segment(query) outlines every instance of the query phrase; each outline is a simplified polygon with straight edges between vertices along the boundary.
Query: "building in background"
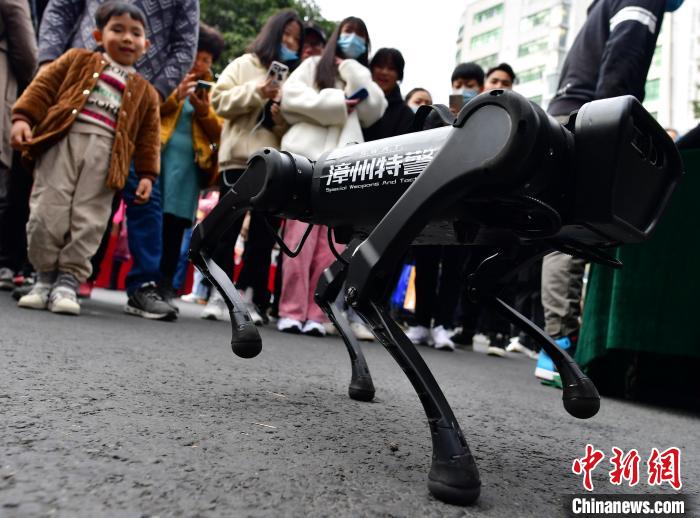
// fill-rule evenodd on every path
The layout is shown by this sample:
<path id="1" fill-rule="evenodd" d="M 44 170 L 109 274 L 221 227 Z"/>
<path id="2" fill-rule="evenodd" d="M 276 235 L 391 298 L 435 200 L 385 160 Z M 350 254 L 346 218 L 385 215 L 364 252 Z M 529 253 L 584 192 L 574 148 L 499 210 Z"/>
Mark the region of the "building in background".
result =
<path id="1" fill-rule="evenodd" d="M 586 17 L 586 11 L 592 0 L 467 0 L 457 39 L 456 62 L 475 61 L 486 69 L 500 62 L 509 62 L 520 79 L 516 91 L 546 108 L 556 91 L 560 71 L 566 55 Z M 675 14 L 665 16 L 655 56 L 649 72 L 645 105 L 655 116 L 663 126 L 676 128 L 683 132 L 700 123 L 700 2 L 686 2 Z"/>

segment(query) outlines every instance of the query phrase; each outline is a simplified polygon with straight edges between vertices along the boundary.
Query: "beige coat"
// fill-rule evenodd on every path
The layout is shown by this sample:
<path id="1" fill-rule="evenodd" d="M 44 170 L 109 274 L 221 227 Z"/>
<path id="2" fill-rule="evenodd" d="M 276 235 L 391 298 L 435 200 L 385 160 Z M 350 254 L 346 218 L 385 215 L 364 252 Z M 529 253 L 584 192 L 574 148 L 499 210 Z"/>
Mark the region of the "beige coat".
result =
<path id="1" fill-rule="evenodd" d="M 211 93 L 211 103 L 218 115 L 224 119 L 219 154 L 219 165 L 221 170 L 245 168 L 249 156 L 264 147 L 279 148 L 280 138 L 287 127 L 275 126 L 273 132 L 261 126 L 254 129 L 258 123 L 267 100 L 262 98 L 257 91 L 257 86 L 266 76 L 267 70 L 255 55 L 250 53 L 237 58 L 228 65 L 220 76 Z"/>
<path id="2" fill-rule="evenodd" d="M 355 60 L 349 59 L 344 60 L 339 67 L 335 87 L 319 90 L 315 84 L 315 78 L 319 57 L 308 58 L 292 73 L 283 86 L 281 107 L 283 116 L 291 126 L 282 139 L 281 149 L 303 155 L 312 160 L 317 160 L 323 152 L 350 144 L 364 142 L 362 129 L 370 126 L 382 117 L 388 105 L 383 91 L 372 80 L 370 71 Z M 366 88 L 369 96 L 357 105 L 356 109 L 351 113 L 347 113 L 346 98 L 360 88 Z"/>
<path id="3" fill-rule="evenodd" d="M 8 169 L 11 165 L 12 153 L 10 145 L 11 109 L 17 97 L 18 86 L 23 87 L 30 83 L 37 66 L 37 47 L 27 0 L 0 0 L 0 93 L 2 101 L 0 108 L 0 165 Z"/>

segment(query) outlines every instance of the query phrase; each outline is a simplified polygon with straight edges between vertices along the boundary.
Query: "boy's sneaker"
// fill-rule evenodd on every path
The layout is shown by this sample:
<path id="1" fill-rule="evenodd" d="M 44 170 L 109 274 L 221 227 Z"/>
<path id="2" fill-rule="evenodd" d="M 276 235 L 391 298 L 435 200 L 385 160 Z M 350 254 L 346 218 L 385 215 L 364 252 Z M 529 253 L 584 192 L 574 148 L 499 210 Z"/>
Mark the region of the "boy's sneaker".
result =
<path id="1" fill-rule="evenodd" d="M 150 282 L 144 284 L 129 296 L 127 303 L 124 309 L 125 313 L 132 315 L 139 316 L 148 319 L 170 321 L 178 319 L 176 310 L 164 301 L 155 283 Z"/>
<path id="2" fill-rule="evenodd" d="M 14 272 L 10 269 L 6 267 L 2 267 L 0 270 L 0 290 L 7 291 L 12 291 L 16 286 L 14 282 Z"/>
<path id="3" fill-rule="evenodd" d="M 553 384 L 558 373 L 551 358 L 543 348 L 539 354 L 537 365 L 536 364 L 535 376 L 543 382 L 549 384 Z M 556 339 L 555 341 L 560 348 L 567 351 L 571 356 L 574 351 L 572 340 L 566 336 Z"/>
<path id="4" fill-rule="evenodd" d="M 357 340 L 366 341 L 375 341 L 375 336 L 364 323 L 360 322 L 351 322 L 350 327 L 354 335 Z"/>
<path id="5" fill-rule="evenodd" d="M 61 314 L 80 315 L 80 304 L 78 303 L 76 291 L 71 287 L 61 284 L 56 284 L 49 295 L 48 308 L 50 312 Z"/>
<path id="6" fill-rule="evenodd" d="M 326 332 L 325 328 L 322 323 L 317 322 L 312 320 L 307 320 L 303 327 L 301 331 L 304 335 L 319 337 L 325 336 Z"/>
<path id="7" fill-rule="evenodd" d="M 418 325 L 420 326 L 409 326 L 408 330 L 406 331 L 406 335 L 409 339 L 414 345 L 429 345 L 430 341 L 430 331 L 427 327 Z"/>
<path id="8" fill-rule="evenodd" d="M 40 282 L 38 282 L 31 287 L 30 291 L 19 298 L 18 305 L 20 307 L 32 309 L 46 309 L 48 304 L 49 296 L 52 288 L 51 284 Z"/>
<path id="9" fill-rule="evenodd" d="M 293 334 L 300 334 L 302 331 L 302 322 L 298 320 L 286 317 L 280 317 L 277 323 L 277 329 L 282 332 Z"/>
<path id="10" fill-rule="evenodd" d="M 431 336 L 434 347 L 439 350 L 445 350 L 454 351 L 456 347 L 454 343 L 451 339 L 452 331 L 447 329 L 441 325 L 436 327 L 431 330 Z"/>
<path id="11" fill-rule="evenodd" d="M 501 333 L 489 333 L 489 345 L 487 349 L 487 355 L 498 357 L 506 357 L 506 342 L 507 344 L 506 336 Z"/>
<path id="12" fill-rule="evenodd" d="M 521 343 L 519 337 L 511 338 L 510 342 L 506 348 L 506 351 L 509 352 L 520 353 L 525 355 L 534 360 L 538 359 L 538 353 Z"/>
<path id="13" fill-rule="evenodd" d="M 465 330 L 462 328 L 460 328 L 452 335 L 451 340 L 458 346 L 463 346 L 468 347 L 473 346 L 473 340 L 474 334 L 473 330 Z"/>
<path id="14" fill-rule="evenodd" d="M 212 288 L 212 293 L 209 299 L 199 318 L 210 320 L 225 320 L 226 316 L 228 312 L 228 308 L 222 296 L 216 288 Z"/>
<path id="15" fill-rule="evenodd" d="M 196 293 L 193 292 L 191 293 L 180 296 L 180 300 L 184 302 L 200 304 L 205 304 L 206 300 L 203 299 L 196 294 Z"/>

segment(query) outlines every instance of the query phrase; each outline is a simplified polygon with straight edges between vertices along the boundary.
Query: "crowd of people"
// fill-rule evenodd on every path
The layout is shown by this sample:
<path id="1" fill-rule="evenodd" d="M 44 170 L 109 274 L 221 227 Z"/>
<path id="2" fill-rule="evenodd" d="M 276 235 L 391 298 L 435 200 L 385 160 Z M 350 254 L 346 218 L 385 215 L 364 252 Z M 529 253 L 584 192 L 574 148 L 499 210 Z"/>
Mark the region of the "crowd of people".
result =
<path id="1" fill-rule="evenodd" d="M 326 151 L 354 142 L 365 142 L 414 132 L 414 114 L 420 106 L 433 104 L 431 93 L 420 87 L 401 93 L 405 64 L 401 51 L 383 47 L 372 54 L 370 32 L 363 20 L 352 16 L 340 21 L 331 34 L 289 9 L 271 15 L 245 53 L 227 64 L 217 77 L 213 72 L 226 44 L 217 29 L 200 22 L 198 0 L 152 1 L 147 11 L 140 1 L 50 0 L 46 3 L 2 0 L 1 90 L 9 101 L 1 116 L 0 177 L 0 289 L 15 290 L 20 307 L 78 316 L 81 296 L 88 296 L 106 252 L 113 222 L 118 223 L 124 251 L 134 261 L 126 278 L 126 313 L 150 319 L 172 321 L 179 317 L 175 299 L 205 302 L 202 318 L 223 320 L 228 312 L 221 295 L 196 274 L 192 293 L 183 294 L 186 248 L 193 225 L 242 177 L 249 155 L 265 147 L 294 152 L 315 160 Z M 271 221 L 252 211 L 231 230 L 243 244 L 242 267 L 235 268 L 236 247 L 228 242 L 218 247 L 213 258 L 233 278 L 247 300 L 253 321 L 264 326 L 274 317 L 278 331 L 324 337 L 332 328 L 312 297 L 320 275 L 333 261 L 326 227 L 314 226 L 299 256 L 276 261 L 276 283 L 269 282 L 276 231 L 293 250 L 307 228 L 299 221 Z M 488 354 L 501 358 L 510 350 L 537 358 L 537 347 L 500 317 L 473 305 L 465 293 L 466 272 L 472 271 L 486 256 L 457 247 L 423 246 L 411 249 L 404 260 L 415 267 L 415 312 L 398 311 L 411 341 L 444 350 L 471 345 L 476 335 L 488 342 Z M 520 275 L 504 295 L 516 308 L 548 330 L 564 349 L 575 346 L 584 262 L 558 253 Z M 450 109 L 455 115 L 468 100 L 489 89 L 513 89 L 518 77 L 506 62 L 485 71 L 476 63 L 460 63 L 444 84 L 451 89 Z M 565 88 L 549 107 L 552 116 L 563 116 L 593 97 Z M 347 307 L 352 329 L 360 340 L 373 340 L 373 335 Z M 541 379 L 551 380 L 555 368 L 542 352 L 536 373 Z M 638 36 L 645 50 L 659 35 L 655 32 Z M 561 80 L 576 67 L 576 43 Z M 605 96 L 619 95 L 613 88 Z"/>

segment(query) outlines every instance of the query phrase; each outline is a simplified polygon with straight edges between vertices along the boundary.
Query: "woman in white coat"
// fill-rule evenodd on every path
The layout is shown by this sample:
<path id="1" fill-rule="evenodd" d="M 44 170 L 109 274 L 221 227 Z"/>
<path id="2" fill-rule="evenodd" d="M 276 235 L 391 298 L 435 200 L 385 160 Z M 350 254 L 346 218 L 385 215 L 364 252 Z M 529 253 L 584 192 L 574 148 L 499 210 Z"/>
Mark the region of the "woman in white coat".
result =
<path id="1" fill-rule="evenodd" d="M 350 17 L 341 21 L 330 38 L 321 56 L 308 58 L 293 72 L 283 86 L 281 113 L 290 125 L 281 142 L 281 149 L 305 156 L 316 161 L 323 152 L 352 143 L 363 143 L 362 128 L 369 127 L 382 117 L 388 104 L 381 88 L 373 82 L 368 63 L 370 41 L 365 23 L 360 18 Z M 279 331 L 325 336 L 324 322 L 328 320 L 313 300 L 314 289 L 322 272 L 334 261 L 327 239 L 327 228 L 315 225 L 301 254 L 293 259 L 285 258 L 278 324 Z M 288 220 L 285 232 L 285 241 L 290 248 L 295 248 L 306 228 L 306 223 Z M 367 95 L 363 100 L 348 99 L 353 93 L 365 88 Z"/>

